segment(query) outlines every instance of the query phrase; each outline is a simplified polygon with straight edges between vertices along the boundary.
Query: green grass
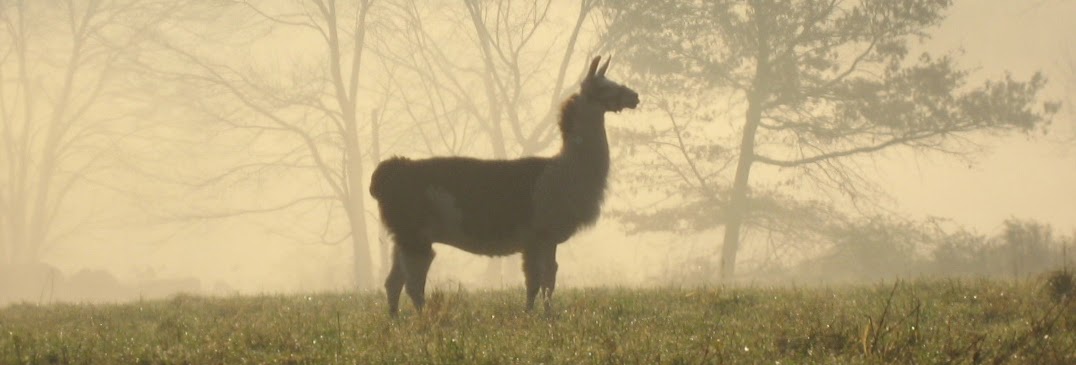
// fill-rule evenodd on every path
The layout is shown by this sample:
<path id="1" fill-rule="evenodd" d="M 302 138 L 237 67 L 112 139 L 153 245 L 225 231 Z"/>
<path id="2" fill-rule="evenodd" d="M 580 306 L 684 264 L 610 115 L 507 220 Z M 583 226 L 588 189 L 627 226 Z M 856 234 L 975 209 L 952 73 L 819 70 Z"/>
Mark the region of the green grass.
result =
<path id="1" fill-rule="evenodd" d="M 535 363 L 558 364 L 839 363 L 1007 363 L 1076 364 L 1076 304 L 1056 301 L 1043 293 L 1042 284 L 955 280 L 828 288 L 574 289 L 558 291 L 553 315 L 523 313 L 523 289 L 498 291 L 432 291 L 426 313 L 416 314 L 406 299 L 401 319 L 389 320 L 381 293 L 213 298 L 181 296 L 168 300 L 112 305 L 17 305 L 0 310 L 0 364 L 379 364 L 478 364 Z"/>

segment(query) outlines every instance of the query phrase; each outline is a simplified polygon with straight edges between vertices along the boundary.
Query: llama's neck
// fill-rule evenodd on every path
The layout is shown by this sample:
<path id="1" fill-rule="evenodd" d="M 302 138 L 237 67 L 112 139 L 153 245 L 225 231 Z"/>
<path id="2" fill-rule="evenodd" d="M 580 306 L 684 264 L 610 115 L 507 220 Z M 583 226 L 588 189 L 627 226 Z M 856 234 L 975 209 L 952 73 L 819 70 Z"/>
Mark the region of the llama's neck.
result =
<path id="1" fill-rule="evenodd" d="M 556 243 L 563 242 L 582 227 L 593 224 L 599 217 L 609 169 L 609 148 L 604 126 L 604 109 L 578 95 L 573 95 L 562 106 L 560 121 L 563 145 L 560 153 L 553 157 L 535 184 L 533 225 L 543 239 Z"/>
<path id="2" fill-rule="evenodd" d="M 609 169 L 610 157 L 608 141 L 605 127 L 604 108 L 598 104 L 590 102 L 584 97 L 577 94 L 572 96 L 565 104 L 562 109 L 561 121 L 562 135 L 562 147 L 558 157 L 568 164 L 579 168 L 578 173 L 585 174 L 596 173 L 604 181 Z"/>

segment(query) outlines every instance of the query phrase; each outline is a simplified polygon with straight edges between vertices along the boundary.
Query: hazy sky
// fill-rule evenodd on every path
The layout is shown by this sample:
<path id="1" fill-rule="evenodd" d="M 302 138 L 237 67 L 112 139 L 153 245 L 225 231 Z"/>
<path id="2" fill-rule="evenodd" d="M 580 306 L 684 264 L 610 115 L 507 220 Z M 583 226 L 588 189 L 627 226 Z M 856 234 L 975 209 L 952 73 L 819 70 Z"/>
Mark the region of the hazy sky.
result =
<path id="1" fill-rule="evenodd" d="M 991 147 L 990 153 L 977 159 L 976 165 L 968 166 L 957 161 L 938 158 L 923 160 L 905 159 L 888 168 L 893 196 L 909 213 L 949 217 L 985 233 L 997 233 L 1006 217 L 1033 218 L 1050 223 L 1063 232 L 1076 230 L 1076 142 L 1054 143 L 1040 138 L 1033 140 L 1018 136 L 986 141 Z M 1070 17 L 1076 13 L 1076 1 L 1052 0 L 1038 1 L 958 0 L 930 44 L 938 49 L 964 49 L 964 55 L 958 59 L 966 66 L 980 68 L 980 74 L 996 78 L 1008 69 L 1018 78 L 1025 78 L 1036 70 L 1045 71 L 1050 80 L 1049 91 L 1055 99 L 1064 97 L 1066 82 L 1070 92 L 1076 91 L 1076 78 L 1066 74 L 1067 57 L 1076 63 L 1076 24 Z M 1066 105 L 1066 109 L 1054 122 L 1051 139 L 1071 138 L 1075 124 L 1073 109 Z M 1076 100 L 1073 96 L 1066 103 Z"/>

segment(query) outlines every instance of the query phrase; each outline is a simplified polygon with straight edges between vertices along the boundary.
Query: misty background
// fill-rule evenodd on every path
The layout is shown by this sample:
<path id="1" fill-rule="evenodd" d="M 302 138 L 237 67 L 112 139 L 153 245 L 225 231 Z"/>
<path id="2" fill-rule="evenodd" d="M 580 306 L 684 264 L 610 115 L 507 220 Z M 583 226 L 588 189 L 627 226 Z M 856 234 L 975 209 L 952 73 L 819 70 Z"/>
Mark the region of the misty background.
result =
<path id="1" fill-rule="evenodd" d="M 779 106 L 765 116 L 778 124 L 795 115 L 814 128 L 791 121 L 757 140 L 757 149 L 774 160 L 754 166 L 745 203 L 735 201 L 735 176 L 748 99 L 736 79 L 754 71 L 734 60 L 746 35 L 728 31 L 744 24 L 694 21 L 689 2 L 586 0 L 579 2 L 483 0 L 447 1 L 358 0 L 354 1 L 50 0 L 0 2 L 0 138 L 0 302 L 105 301 L 167 296 L 179 292 L 216 295 L 380 289 L 389 246 L 366 188 L 375 163 L 389 156 L 463 155 L 490 159 L 552 154 L 560 147 L 555 122 L 559 102 L 575 91 L 587 61 L 594 55 L 613 55 L 609 76 L 641 93 L 640 109 L 606 116 L 614 160 L 602 220 L 560 247 L 560 282 L 567 286 L 634 286 L 772 282 L 823 283 L 935 275 L 1022 278 L 1074 262 L 1076 209 L 1076 30 L 1068 15 L 1076 13 L 1076 0 L 1015 1 L 991 0 L 919 1 L 938 14 L 908 12 L 919 24 L 875 58 L 871 51 L 853 77 L 882 78 L 889 58 L 903 67 L 949 58 L 956 69 L 932 69 L 955 85 L 906 86 L 943 90 L 941 105 L 985 84 L 1001 85 L 985 104 L 998 114 L 949 125 L 864 127 L 827 125 L 828 105 L 810 104 L 796 110 Z M 472 288 L 522 285 L 519 256 L 490 260 L 437 244 L 431 284 Z M 819 59 L 857 66 L 856 53 L 876 49 L 870 41 L 851 41 Z M 808 72 L 834 72 L 822 67 L 799 74 L 801 84 L 774 81 L 774 96 L 810 82 Z M 730 256 L 724 230 L 733 219 L 744 226 Z M 806 151 L 839 155 L 819 162 L 792 163 Z M 769 6 L 816 4 L 823 14 L 829 1 L 776 2 Z M 751 18 L 747 5 L 736 5 L 729 14 Z M 930 137 L 886 143 L 925 131 Z"/>

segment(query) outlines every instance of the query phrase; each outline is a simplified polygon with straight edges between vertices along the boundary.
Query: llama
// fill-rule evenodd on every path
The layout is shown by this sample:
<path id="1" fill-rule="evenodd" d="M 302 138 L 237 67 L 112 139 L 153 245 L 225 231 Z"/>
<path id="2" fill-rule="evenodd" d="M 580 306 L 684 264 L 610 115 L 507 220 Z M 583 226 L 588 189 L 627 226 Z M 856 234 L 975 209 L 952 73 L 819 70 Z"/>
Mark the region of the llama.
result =
<path id="1" fill-rule="evenodd" d="M 550 309 L 557 268 L 555 249 L 582 228 L 594 224 L 599 215 L 610 164 L 610 158 L 604 118 L 604 113 L 638 106 L 640 96 L 634 91 L 605 78 L 609 60 L 599 68 L 600 56 L 592 60 L 579 92 L 569 97 L 562 105 L 559 122 L 563 145 L 559 153 L 551 157 L 529 157 L 511 160 L 488 160 L 460 157 L 439 157 L 417 160 L 395 156 L 380 163 L 372 175 L 370 193 L 378 202 L 382 222 L 394 239 L 393 263 L 385 283 L 390 315 L 395 316 L 398 311 L 401 292 L 405 286 L 416 310 L 422 311 L 428 270 L 434 257 L 432 242 L 443 243 L 478 255 L 501 256 L 522 252 L 527 296 L 526 309 L 532 311 L 538 292 L 543 291 L 546 311 Z"/>

